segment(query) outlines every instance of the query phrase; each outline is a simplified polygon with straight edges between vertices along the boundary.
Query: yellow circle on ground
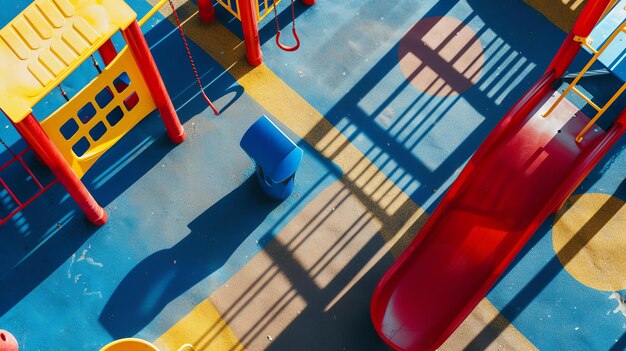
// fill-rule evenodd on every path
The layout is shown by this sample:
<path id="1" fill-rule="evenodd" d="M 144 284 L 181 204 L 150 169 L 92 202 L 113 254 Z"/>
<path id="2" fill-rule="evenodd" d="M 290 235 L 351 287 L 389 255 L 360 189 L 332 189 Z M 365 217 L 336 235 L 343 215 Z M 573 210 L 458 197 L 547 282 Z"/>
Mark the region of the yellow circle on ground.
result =
<path id="1" fill-rule="evenodd" d="M 557 256 L 569 274 L 583 284 L 595 289 L 605 291 L 616 291 L 626 289 L 626 203 L 620 199 L 607 194 L 592 193 L 572 196 L 558 212 L 553 228 L 553 244 Z"/>

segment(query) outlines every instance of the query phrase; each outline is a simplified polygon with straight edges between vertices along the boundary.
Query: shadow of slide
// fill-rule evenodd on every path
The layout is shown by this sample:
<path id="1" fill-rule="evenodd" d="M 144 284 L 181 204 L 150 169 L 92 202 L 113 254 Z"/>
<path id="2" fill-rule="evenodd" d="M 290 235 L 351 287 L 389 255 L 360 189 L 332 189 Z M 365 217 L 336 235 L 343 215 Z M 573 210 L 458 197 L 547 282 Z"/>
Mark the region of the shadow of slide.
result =
<path id="1" fill-rule="evenodd" d="M 191 233 L 170 248 L 158 251 L 150 255 L 133 268 L 121 282 L 108 301 L 99 317 L 99 321 L 115 339 L 135 335 L 149 323 L 164 309 L 166 305 L 223 266 L 237 248 L 263 221 L 267 216 L 279 203 L 269 199 L 261 192 L 253 175 L 239 187 L 221 199 L 189 224 Z"/>

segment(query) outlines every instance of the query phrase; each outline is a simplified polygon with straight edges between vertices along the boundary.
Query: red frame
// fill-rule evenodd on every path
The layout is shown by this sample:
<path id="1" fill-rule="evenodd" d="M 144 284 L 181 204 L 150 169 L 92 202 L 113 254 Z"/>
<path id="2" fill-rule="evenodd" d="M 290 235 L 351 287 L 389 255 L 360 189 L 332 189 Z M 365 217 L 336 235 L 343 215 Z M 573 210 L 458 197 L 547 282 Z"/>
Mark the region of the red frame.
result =
<path id="1" fill-rule="evenodd" d="M 5 223 L 27 206 L 56 183 L 57 179 L 52 180 L 51 182 L 44 186 L 24 161 L 23 156 L 32 149 L 28 148 L 18 154 L 14 154 L 12 159 L 0 167 L 0 172 L 4 170 L 16 161 L 20 163 L 36 184 L 39 190 L 27 200 L 22 202 L 17 197 L 9 187 L 0 175 L 0 183 L 7 191 L 13 200 L 17 204 L 17 208 L 12 211 L 6 216 L 4 218 L 0 218 L 0 226 Z"/>
<path id="2" fill-rule="evenodd" d="M 254 0 L 237 0 L 244 38 L 247 62 L 253 66 L 259 66 L 262 62 L 262 54 L 259 37 L 258 27 L 256 17 L 255 6 L 258 6 L 258 2 Z M 212 23 L 215 19 L 215 10 L 211 1 L 209 0 L 198 0 L 199 16 L 200 20 L 206 23 Z M 314 4 L 316 0 L 302 0 L 303 4 L 310 6 Z"/>
<path id="3" fill-rule="evenodd" d="M 49 167 L 58 181 L 62 184 L 84 213 L 90 222 L 98 226 L 105 224 L 108 218 L 104 209 L 99 205 L 85 186 L 72 170 L 70 166 L 52 142 L 32 113 L 21 121 L 13 125 L 41 160 Z M 186 136 L 153 58 L 145 39 L 137 22 L 133 21 L 122 33 L 146 83 L 149 91 L 162 118 L 168 135 L 172 142 L 178 144 L 185 140 Z M 105 64 L 110 64 L 118 53 L 109 39 L 98 50 Z M 20 206 L 20 210 L 35 199 L 31 198 Z M 39 191 L 36 198 L 52 184 L 50 184 Z M 9 219 L 5 218 L 0 225 Z M 12 213 L 9 218 L 16 214 Z"/>

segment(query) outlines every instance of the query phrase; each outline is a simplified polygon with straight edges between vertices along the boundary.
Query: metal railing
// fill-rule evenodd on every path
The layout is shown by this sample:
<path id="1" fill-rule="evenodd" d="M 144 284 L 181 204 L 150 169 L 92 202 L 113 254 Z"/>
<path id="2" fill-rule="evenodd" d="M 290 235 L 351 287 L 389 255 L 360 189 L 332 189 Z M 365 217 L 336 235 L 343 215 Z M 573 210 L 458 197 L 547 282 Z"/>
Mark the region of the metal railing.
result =
<path id="1" fill-rule="evenodd" d="M 611 44 L 620 33 L 626 33 L 626 22 L 622 22 L 612 33 L 597 51 L 592 45 L 593 41 L 591 38 L 586 38 L 575 36 L 574 40 L 579 42 L 586 48 L 593 53 L 592 57 L 582 70 L 578 73 L 576 77 L 550 107 L 542 116 L 547 117 L 552 113 L 557 106 L 566 96 L 569 92 L 573 92 L 582 98 L 588 104 L 598 112 L 594 116 L 576 137 L 577 142 L 581 142 L 584 135 L 626 89 L 626 82 L 621 86 L 609 100 L 608 102 L 601 107 L 595 103 L 588 97 L 575 87 L 576 85 L 592 65 Z"/>
<path id="2" fill-rule="evenodd" d="M 256 17 L 257 19 L 257 23 L 264 19 L 266 16 L 272 12 L 275 6 L 279 4 L 281 0 L 273 1 L 271 5 L 268 0 L 260 0 L 258 6 L 255 6 Z M 238 0 L 217 0 L 217 2 L 229 12 L 237 19 L 242 20 L 239 12 Z"/>

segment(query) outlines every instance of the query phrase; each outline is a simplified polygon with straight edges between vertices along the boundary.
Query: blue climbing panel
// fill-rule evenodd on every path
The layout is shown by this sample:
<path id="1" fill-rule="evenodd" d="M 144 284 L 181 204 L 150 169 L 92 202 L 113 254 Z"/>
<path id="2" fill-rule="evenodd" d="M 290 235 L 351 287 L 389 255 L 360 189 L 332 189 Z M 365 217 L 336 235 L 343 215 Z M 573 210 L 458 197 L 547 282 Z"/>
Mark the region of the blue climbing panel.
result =
<path id="1" fill-rule="evenodd" d="M 613 8 L 598 24 L 594 29 L 590 36 L 593 40 L 592 46 L 597 50 L 599 49 L 615 30 L 619 26 L 623 26 L 626 16 L 626 0 L 620 0 Z M 623 81 L 626 82 L 626 33 L 621 32 L 614 40 L 598 59 L 604 66 Z"/>

